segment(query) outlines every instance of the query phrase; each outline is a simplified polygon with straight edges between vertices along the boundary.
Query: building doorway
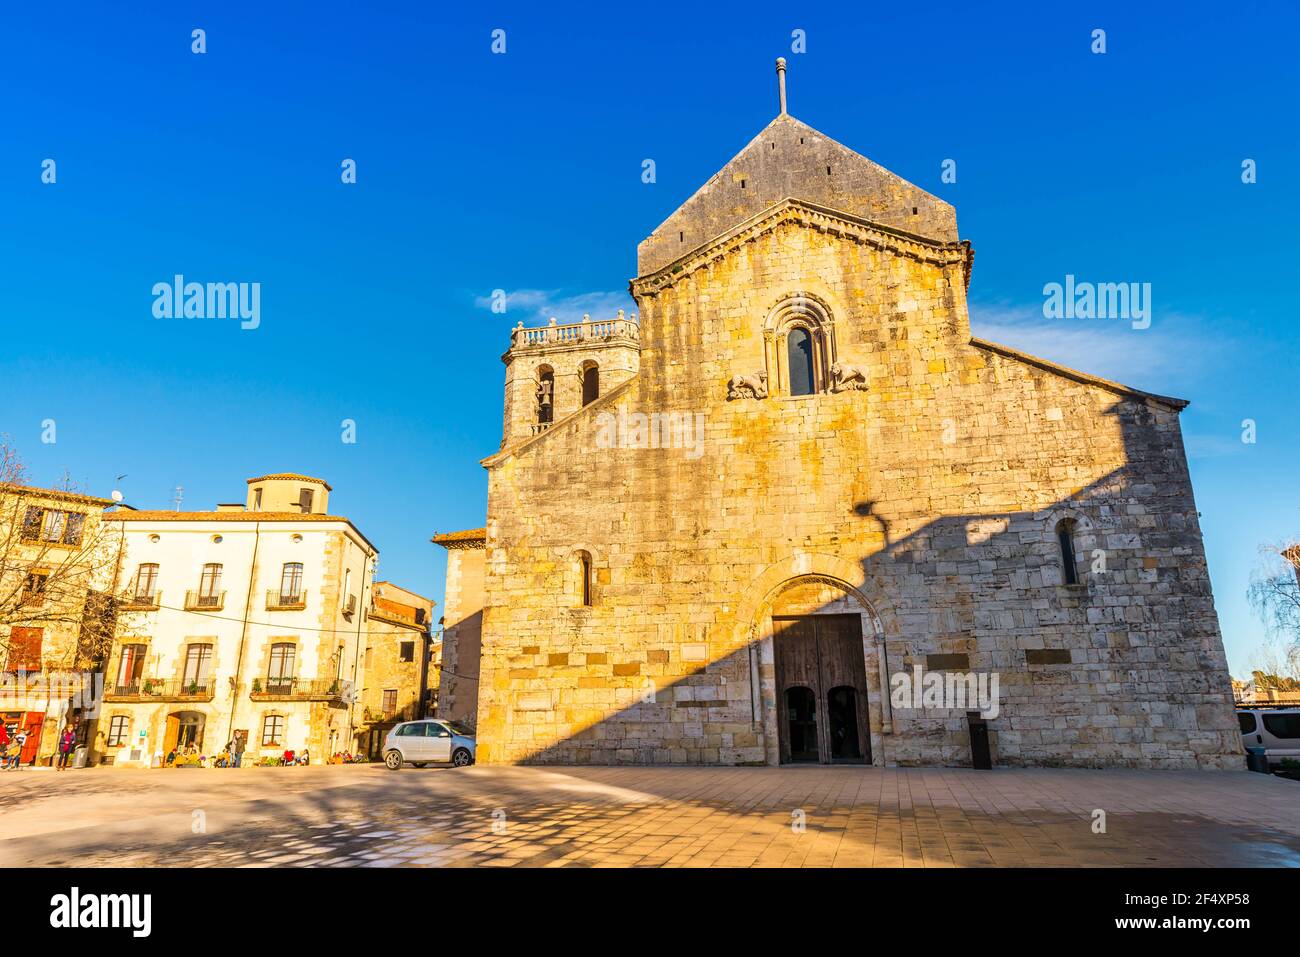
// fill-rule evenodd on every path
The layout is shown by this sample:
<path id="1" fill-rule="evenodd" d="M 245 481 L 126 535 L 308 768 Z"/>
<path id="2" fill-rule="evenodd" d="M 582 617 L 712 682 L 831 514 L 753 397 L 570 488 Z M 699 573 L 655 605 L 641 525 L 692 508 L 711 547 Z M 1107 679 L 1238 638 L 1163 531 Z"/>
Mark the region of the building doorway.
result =
<path id="1" fill-rule="evenodd" d="M 202 752 L 205 716 L 202 712 L 188 711 L 170 713 L 166 720 L 166 731 L 164 743 L 164 753 L 169 754 L 174 750 L 182 749 L 192 746 Z"/>
<path id="2" fill-rule="evenodd" d="M 773 628 L 777 689 L 780 763 L 867 763 L 871 758 L 865 668 L 860 615 L 844 615 L 773 616 Z"/>
<path id="3" fill-rule="evenodd" d="M 20 729 L 28 735 L 21 752 L 19 764 L 24 765 L 31 765 L 35 763 L 40 747 L 45 715 L 39 712 L 7 712 L 0 716 L 0 721 L 3 721 L 12 740 Z M 13 757 L 14 744 L 11 744 L 9 757 Z"/>

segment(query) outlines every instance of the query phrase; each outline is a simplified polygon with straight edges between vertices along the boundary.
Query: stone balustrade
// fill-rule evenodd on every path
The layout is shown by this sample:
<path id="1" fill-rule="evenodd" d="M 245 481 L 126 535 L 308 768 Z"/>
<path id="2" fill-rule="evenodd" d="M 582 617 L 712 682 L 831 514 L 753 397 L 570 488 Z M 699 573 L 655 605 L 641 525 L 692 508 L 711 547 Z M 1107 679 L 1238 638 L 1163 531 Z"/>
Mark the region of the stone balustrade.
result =
<path id="1" fill-rule="evenodd" d="M 512 331 L 511 350 L 617 339 L 639 340 L 639 327 L 635 313 L 625 318 L 623 310 L 619 310 L 614 319 L 592 321 L 588 315 L 584 315 L 582 321 L 577 323 L 559 324 L 557 319 L 553 317 L 547 326 L 525 328 L 521 321 Z"/>

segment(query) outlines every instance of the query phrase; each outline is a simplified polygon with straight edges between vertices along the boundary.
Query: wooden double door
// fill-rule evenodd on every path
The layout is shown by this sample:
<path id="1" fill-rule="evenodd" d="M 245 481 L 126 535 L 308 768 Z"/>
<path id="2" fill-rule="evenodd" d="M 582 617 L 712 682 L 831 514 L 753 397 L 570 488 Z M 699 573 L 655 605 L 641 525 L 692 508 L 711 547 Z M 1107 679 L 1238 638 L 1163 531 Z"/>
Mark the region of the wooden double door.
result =
<path id="1" fill-rule="evenodd" d="M 870 741 L 861 621 L 860 615 L 814 615 L 810 616 L 773 616 L 773 625 L 780 755 L 781 763 L 870 763 Z"/>

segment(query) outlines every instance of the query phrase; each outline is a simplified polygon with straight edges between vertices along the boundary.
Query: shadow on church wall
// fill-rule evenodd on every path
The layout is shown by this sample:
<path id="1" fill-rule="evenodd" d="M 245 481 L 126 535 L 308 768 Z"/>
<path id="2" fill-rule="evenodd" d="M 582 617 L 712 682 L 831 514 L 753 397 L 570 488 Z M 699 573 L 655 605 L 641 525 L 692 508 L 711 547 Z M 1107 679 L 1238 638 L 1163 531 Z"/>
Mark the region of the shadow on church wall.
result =
<path id="1" fill-rule="evenodd" d="M 776 569 L 777 583 L 737 582 L 738 593 L 750 592 L 729 626 L 737 637 L 730 650 L 655 689 L 628 687 L 628 705 L 515 761 L 546 764 L 776 763 L 777 699 L 771 637 L 772 601 L 784 585 L 805 578 L 839 581 L 860 590 L 872 607 L 862 622 L 873 763 L 970 766 L 970 746 L 965 709 L 897 709 L 883 701 L 891 676 L 926 664 L 928 655 L 967 655 L 969 672 L 1000 675 L 999 714 L 989 722 L 994 764 L 1156 767 L 1238 766 L 1241 751 L 1227 671 L 1176 413 L 1139 398 L 1124 398 L 1105 410 L 1119 422 L 1123 464 L 1070 495 L 1035 510 L 949 514 L 895 540 L 888 505 L 877 499 L 846 503 L 846 511 L 883 532 L 885 545 L 874 553 L 848 560 L 841 545 L 792 550 L 788 569 Z M 1079 584 L 1064 583 L 1056 525 L 1061 519 L 1073 520 Z M 1027 650 L 1068 650 L 1070 663 L 1028 663 Z M 843 595 L 805 613 L 830 614 L 852 609 Z M 885 666 L 869 626 L 874 616 L 883 630 Z M 743 621 L 746 607 L 764 620 Z M 853 572 L 825 574 L 850 563 Z M 513 720 L 528 722 L 529 712 L 516 712 Z"/>

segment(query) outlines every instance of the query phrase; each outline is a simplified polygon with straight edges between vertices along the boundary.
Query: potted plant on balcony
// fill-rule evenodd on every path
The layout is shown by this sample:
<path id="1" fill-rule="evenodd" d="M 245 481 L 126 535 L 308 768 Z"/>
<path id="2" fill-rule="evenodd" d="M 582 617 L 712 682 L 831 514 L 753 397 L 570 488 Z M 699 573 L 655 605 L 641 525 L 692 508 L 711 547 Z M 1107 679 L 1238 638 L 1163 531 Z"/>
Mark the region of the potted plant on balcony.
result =
<path id="1" fill-rule="evenodd" d="M 262 689 L 260 678 L 255 677 L 252 682 L 252 693 L 256 694 L 261 693 Z"/>
<path id="2" fill-rule="evenodd" d="M 188 694 L 195 697 L 198 693 L 198 688 L 197 681 L 191 681 L 187 689 Z"/>
<path id="3" fill-rule="evenodd" d="M 153 695 L 153 684 L 152 679 L 144 679 L 142 691 L 144 695 Z"/>

